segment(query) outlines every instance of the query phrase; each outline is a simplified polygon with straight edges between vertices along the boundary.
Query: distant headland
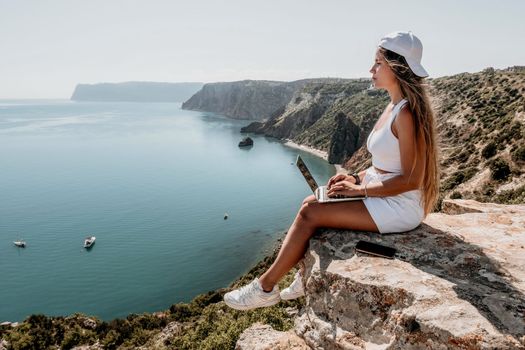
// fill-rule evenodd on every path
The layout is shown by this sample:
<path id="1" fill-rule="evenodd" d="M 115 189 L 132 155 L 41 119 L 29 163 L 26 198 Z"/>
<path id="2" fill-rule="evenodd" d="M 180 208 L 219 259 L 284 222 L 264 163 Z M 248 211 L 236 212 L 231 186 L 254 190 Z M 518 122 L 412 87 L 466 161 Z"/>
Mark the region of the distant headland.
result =
<path id="1" fill-rule="evenodd" d="M 78 84 L 75 88 L 70 100 L 79 101 L 118 101 L 141 102 L 183 102 L 187 100 L 194 94 L 202 88 L 203 83 L 197 82 L 165 83 L 167 82 L 125 82 L 121 83 Z"/>

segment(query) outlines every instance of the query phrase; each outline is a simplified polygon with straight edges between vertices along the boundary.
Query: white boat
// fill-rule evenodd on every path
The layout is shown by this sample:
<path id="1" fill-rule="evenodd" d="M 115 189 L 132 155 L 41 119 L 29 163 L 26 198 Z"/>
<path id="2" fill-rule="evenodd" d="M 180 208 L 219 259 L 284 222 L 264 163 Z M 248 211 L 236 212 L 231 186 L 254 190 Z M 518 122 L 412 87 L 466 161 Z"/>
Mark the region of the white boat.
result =
<path id="1" fill-rule="evenodd" d="M 84 248 L 88 248 L 93 247 L 91 246 L 95 243 L 96 237 L 94 236 L 89 236 L 91 237 L 86 237 L 84 243 Z"/>
<path id="2" fill-rule="evenodd" d="M 19 241 L 13 241 L 14 245 L 18 247 L 25 248 L 26 246 L 26 242 L 22 240 L 17 240 Z"/>

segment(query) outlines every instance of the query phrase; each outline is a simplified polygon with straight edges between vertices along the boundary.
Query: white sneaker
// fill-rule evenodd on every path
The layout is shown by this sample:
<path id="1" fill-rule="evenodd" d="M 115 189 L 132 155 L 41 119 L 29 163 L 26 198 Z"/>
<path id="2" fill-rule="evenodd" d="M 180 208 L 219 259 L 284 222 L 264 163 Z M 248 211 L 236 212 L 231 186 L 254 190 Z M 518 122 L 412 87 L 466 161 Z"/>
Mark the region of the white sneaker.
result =
<path id="1" fill-rule="evenodd" d="M 303 285 L 301 276 L 299 272 L 297 272 L 293 281 L 290 286 L 284 289 L 280 292 L 280 296 L 282 300 L 289 300 L 298 298 L 305 295 L 305 293 Z"/>
<path id="2" fill-rule="evenodd" d="M 230 307 L 239 310 L 248 310 L 260 307 L 272 306 L 276 304 L 280 301 L 279 288 L 276 284 L 271 292 L 264 292 L 257 277 L 251 283 L 236 290 L 229 292 L 224 295 L 224 302 Z"/>

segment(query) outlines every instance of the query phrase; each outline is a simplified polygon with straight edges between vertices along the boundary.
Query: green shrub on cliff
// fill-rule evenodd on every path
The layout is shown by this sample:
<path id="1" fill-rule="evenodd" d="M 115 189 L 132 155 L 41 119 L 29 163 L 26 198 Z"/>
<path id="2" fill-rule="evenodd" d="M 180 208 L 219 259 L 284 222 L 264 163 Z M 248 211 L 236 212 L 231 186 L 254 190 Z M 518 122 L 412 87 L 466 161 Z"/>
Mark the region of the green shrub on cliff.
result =
<path id="1" fill-rule="evenodd" d="M 78 325 L 75 326 L 67 331 L 64 335 L 63 340 L 61 344 L 62 349 L 70 349 L 77 345 L 82 344 L 86 344 L 90 343 L 94 339 L 96 339 L 96 333 L 91 330 L 86 329 L 82 328 Z"/>
<path id="2" fill-rule="evenodd" d="M 501 159 L 497 159 L 490 163 L 491 175 L 492 179 L 495 180 L 506 180 L 511 172 L 508 164 L 505 160 Z"/>
<path id="3" fill-rule="evenodd" d="M 104 349 L 111 350 L 116 349 L 121 342 L 119 333 L 115 330 L 110 330 L 102 340 L 101 343 L 103 345 Z"/>
<path id="4" fill-rule="evenodd" d="M 63 319 L 59 318 L 55 319 L 49 318 L 44 315 L 32 315 L 27 318 L 25 322 L 15 328 L 15 331 L 7 331 L 5 338 L 4 335 L 4 331 L 0 332 L 1 337 L 6 339 L 10 344 L 10 348 L 16 350 L 23 349 L 34 350 L 46 349 L 56 344 L 56 337 L 61 338 L 60 343 L 62 340 L 64 332 L 64 327 L 62 323 Z"/>
<path id="5" fill-rule="evenodd" d="M 525 203 L 525 185 L 523 185 L 517 188 L 505 191 L 503 191 L 495 196 L 494 196 L 493 200 L 495 203 L 508 204 L 520 204 Z"/>
<path id="6" fill-rule="evenodd" d="M 276 306 L 249 311 L 240 311 L 232 310 L 223 303 L 217 303 L 205 309 L 199 319 L 189 328 L 184 330 L 183 335 L 175 337 L 169 340 L 170 347 L 177 349 L 233 349 L 237 340 L 242 332 L 256 322 L 260 322 L 271 325 L 275 330 L 287 330 L 293 327 L 293 321 L 282 306 Z"/>
<path id="7" fill-rule="evenodd" d="M 460 199 L 462 198 L 462 194 L 458 191 L 455 191 L 450 195 L 450 199 Z"/>
<path id="8" fill-rule="evenodd" d="M 482 150 L 482 156 L 486 159 L 488 159 L 495 155 L 497 150 L 496 144 L 493 142 L 489 142 Z"/>
<path id="9" fill-rule="evenodd" d="M 454 173 L 446 180 L 442 183 L 441 191 L 448 191 L 456 187 L 460 184 L 466 181 L 467 181 L 475 175 L 478 171 L 478 169 L 474 167 L 468 167 L 470 168 L 463 169 L 458 171 Z"/>
<path id="10" fill-rule="evenodd" d="M 520 145 L 522 146 L 517 147 L 511 154 L 512 159 L 517 162 L 520 161 L 525 161 L 525 145 Z"/>

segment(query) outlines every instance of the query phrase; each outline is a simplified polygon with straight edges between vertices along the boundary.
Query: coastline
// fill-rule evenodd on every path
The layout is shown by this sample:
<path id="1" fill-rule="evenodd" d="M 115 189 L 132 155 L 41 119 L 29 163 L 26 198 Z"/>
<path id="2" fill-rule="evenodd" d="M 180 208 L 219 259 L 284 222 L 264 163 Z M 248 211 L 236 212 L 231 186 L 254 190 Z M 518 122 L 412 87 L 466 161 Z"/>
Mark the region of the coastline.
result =
<path id="1" fill-rule="evenodd" d="M 285 139 L 284 145 L 292 148 L 299 149 L 303 151 L 307 152 L 325 160 L 326 161 L 328 161 L 328 154 L 327 152 L 304 145 L 298 144 L 288 139 Z M 342 164 L 331 164 L 335 167 L 336 173 L 337 174 L 344 173 L 344 174 L 348 173 L 346 169 L 342 167 Z"/>
<path id="2" fill-rule="evenodd" d="M 271 242 L 283 235 L 281 231 L 296 214 L 297 199 L 289 195 L 282 201 L 289 201 L 289 205 L 283 205 L 284 210 L 272 209 L 273 196 L 260 196 L 270 208 L 266 213 L 275 213 L 270 223 L 261 218 L 256 219 L 261 223 L 254 225 L 254 220 L 244 220 L 251 209 L 246 206 L 239 206 L 237 200 L 223 199 L 218 207 L 208 206 L 210 215 L 194 215 L 199 218 L 193 225 L 181 226 L 179 222 L 193 219 L 188 214 L 192 209 L 188 202 L 177 200 L 171 194 L 176 192 L 180 194 L 177 183 L 183 183 L 192 176 L 193 171 L 184 172 L 172 160 L 183 152 L 158 152 L 160 144 L 177 145 L 175 133 L 184 132 L 177 123 L 187 123 L 198 133 L 220 123 L 223 127 L 213 129 L 213 140 L 220 140 L 212 150 L 209 143 L 192 142 L 191 150 L 184 149 L 184 153 L 195 153 L 199 144 L 207 152 L 218 151 L 216 159 L 219 165 L 228 164 L 240 165 L 233 169 L 241 169 L 241 164 L 245 164 L 246 152 L 239 151 L 235 146 L 221 139 L 231 141 L 231 134 L 237 134 L 236 126 L 244 124 L 239 122 L 231 123 L 227 117 L 199 118 L 187 112 L 180 112 L 178 104 L 174 103 L 164 106 L 144 104 L 100 102 L 96 108 L 89 103 L 78 103 L 60 99 L 60 104 L 52 104 L 43 109 L 35 109 L 45 118 L 48 110 L 61 109 L 62 104 L 73 104 L 64 114 L 65 118 L 84 114 L 86 109 L 95 116 L 104 115 L 109 110 L 120 115 L 131 115 L 133 119 L 105 120 L 90 126 L 89 133 L 82 126 L 78 128 L 68 128 L 68 135 L 73 135 L 78 131 L 85 139 L 81 146 L 95 154 L 102 151 L 105 159 L 117 159 L 121 166 L 110 167 L 111 179 L 118 179 L 119 186 L 92 187 L 101 191 L 112 201 L 107 210 L 99 211 L 84 210 L 82 206 L 90 207 L 98 202 L 96 191 L 85 191 L 86 186 L 80 186 L 76 181 L 73 188 L 81 193 L 82 200 L 74 199 L 75 215 L 69 215 L 64 222 L 59 209 L 48 206 L 35 221 L 24 222 L 24 233 L 20 234 L 30 243 L 34 239 L 33 247 L 23 251 L 16 248 L 10 240 L 1 244 L 9 256 L 9 264 L 2 263 L 1 271 L 12 271 L 2 275 L 7 283 L 2 290 L 1 299 L 14 301 L 9 308 L 0 307 L 0 321 L 21 322 L 29 315 L 40 314 L 65 316 L 75 312 L 83 312 L 96 315 L 107 322 L 119 317 L 123 318 L 132 313 L 153 312 L 170 303 L 187 301 L 196 296 L 200 288 L 212 289 L 208 281 L 202 282 L 188 278 L 191 282 L 184 286 L 167 278 L 150 278 L 152 274 L 167 275 L 174 273 L 172 267 L 186 262 L 185 254 L 199 253 L 207 248 L 206 259 L 215 259 L 216 252 L 218 264 L 188 264 L 197 271 L 203 270 L 202 274 L 213 272 L 214 281 L 222 281 L 218 286 L 225 286 L 233 280 L 232 268 L 242 273 L 251 263 L 257 261 L 271 249 Z M 122 237 L 132 237 L 133 239 L 119 258 L 119 264 L 105 270 L 108 275 L 114 268 L 116 282 L 125 284 L 127 280 L 135 288 L 118 288 L 99 297 L 99 285 L 104 286 L 105 280 L 100 280 L 96 276 L 79 278 L 78 283 L 67 285 L 69 295 L 86 293 L 87 298 L 57 298 L 64 290 L 59 283 L 46 283 L 45 274 L 39 273 L 40 269 L 46 270 L 67 256 L 68 264 L 60 273 L 76 276 L 86 261 L 93 269 L 105 265 L 115 257 L 107 251 L 124 251 L 119 243 Z M 242 242 L 233 238 L 231 248 L 236 252 L 235 257 L 224 263 L 220 250 L 209 250 L 210 242 L 207 238 L 191 244 L 180 254 L 173 254 L 170 245 L 178 249 L 177 240 L 189 242 L 184 237 L 193 237 L 197 234 L 224 242 L 235 235 L 243 238 Z M 88 226 L 98 238 L 93 250 L 88 253 L 78 245 L 84 236 L 79 233 L 79 240 L 59 239 L 53 243 L 39 240 L 37 236 L 48 233 L 58 237 L 69 237 L 71 233 L 67 226 L 72 227 Z M 31 283 L 44 286 L 51 297 L 29 291 L 31 302 L 16 302 L 20 298 L 10 286 L 22 285 L 27 273 L 31 276 Z M 20 214 L 38 204 L 40 199 L 47 204 L 50 196 L 31 196 L 33 189 L 27 189 L 28 196 L 14 188 L 17 201 L 6 205 L 10 208 L 20 208 Z M 273 154 L 281 154 L 288 158 L 293 153 L 274 140 L 267 140 L 274 143 L 260 148 L 265 152 L 275 152 L 267 158 L 282 169 L 281 175 L 290 168 L 289 161 L 280 162 Z M 155 179 L 155 183 L 147 187 L 147 193 L 140 190 L 131 194 L 120 190 L 134 183 L 141 169 L 146 173 L 145 178 Z M 138 166 L 135 157 L 122 157 L 122 151 L 134 149 L 139 144 L 142 154 L 155 154 L 155 159 L 146 159 L 147 166 Z M 53 195 L 60 194 L 65 190 L 50 167 L 48 177 L 54 180 L 48 183 L 41 181 L 40 185 L 47 191 L 54 185 Z M 8 115 L 25 114 L 24 107 L 34 116 L 35 107 L 29 102 L 13 109 L 4 109 L 0 116 L 2 122 Z M 53 149 L 67 152 L 70 136 L 48 144 Z M 153 256 L 152 263 L 134 265 L 133 252 Z M 90 181 L 99 180 L 90 177 L 79 167 L 71 170 L 67 163 L 59 162 L 68 172 L 79 170 L 78 179 Z M 269 168 L 275 171 L 276 167 L 267 167 L 261 162 L 254 162 L 253 173 L 264 174 Z M 116 147 L 113 153 L 107 151 L 109 147 L 101 146 L 106 142 L 111 145 L 114 137 L 121 146 L 129 142 L 132 147 Z M 225 177 L 226 181 L 218 186 L 210 186 L 213 190 L 226 191 L 233 176 Z M 176 271 L 177 281 L 191 275 L 191 269 Z M 16 227 L 16 215 L 9 220 L 1 222 L 3 227 Z M 233 171 L 230 175 L 237 175 L 249 184 L 252 180 L 241 172 Z M 332 168 L 319 161 L 321 171 L 328 176 Z M 8 141 L 22 142 L 25 135 L 17 133 Z M 158 215 L 159 207 L 165 204 L 170 215 Z M 16 179 L 17 167 L 11 167 L 7 176 Z M 126 180 L 128 165 L 137 171 Z M 276 188 L 275 192 L 295 191 L 291 185 L 283 189 Z M 150 135 L 160 135 L 159 142 L 150 143 Z M 225 152 L 233 155 L 226 160 L 221 159 L 223 145 Z M 161 200 L 153 200 L 158 206 L 147 205 L 157 194 Z M 152 240 L 145 233 L 151 230 L 158 239 Z M 140 278 L 146 278 L 151 284 L 135 283 Z M 120 272 L 124 263 L 135 268 Z M 238 181 L 231 181 L 231 189 L 239 188 Z M 32 261 L 39 261 L 38 268 L 29 268 Z M 198 172 L 198 162 L 189 162 L 184 171 L 196 164 Z M 95 162 L 97 167 L 99 156 L 87 157 Z M 92 135 L 98 147 L 90 147 Z M 16 270 L 27 269 L 22 278 Z M 286 177 L 291 184 L 297 183 L 297 179 Z M 229 212 L 229 220 L 223 220 L 224 212 Z M 46 223 L 39 227 L 35 224 L 39 219 Z M 157 165 L 161 171 L 151 172 L 152 167 Z M 165 115 L 170 115 L 170 121 L 164 125 Z M 52 135 L 56 131 L 46 129 L 45 133 Z M 28 152 L 28 159 L 39 152 Z M 99 246 L 99 235 L 106 242 Z M 118 210 L 116 216 L 109 213 L 113 209 Z M 50 252 L 54 255 L 54 259 L 47 259 Z M 94 287 L 95 292 L 89 292 L 89 286 Z M 57 128 L 57 134 L 61 134 L 63 129 Z M 112 130 L 106 136 L 107 126 Z M 10 269 L 10 263 L 19 269 Z M 142 299 L 140 303 L 133 302 L 138 298 Z M 99 135 L 106 135 L 101 142 Z M 41 170 L 38 178 L 44 178 Z M 246 253 L 249 247 L 254 253 Z M 229 268 L 223 270 L 221 263 Z M 117 127 L 122 122 L 126 127 Z M 215 230 L 208 230 L 210 224 Z M 204 248 L 197 248 L 200 242 Z M 148 292 L 155 296 L 148 298 Z M 33 305 L 40 305 L 38 311 Z M 173 174 L 177 175 L 174 183 Z M 141 118 L 142 113 L 148 117 Z M 61 201 L 52 199 L 53 203 Z M 121 131 L 125 136 L 120 138 Z M 136 128 L 137 132 L 129 132 Z M 168 161 L 164 162 L 164 155 Z"/>

